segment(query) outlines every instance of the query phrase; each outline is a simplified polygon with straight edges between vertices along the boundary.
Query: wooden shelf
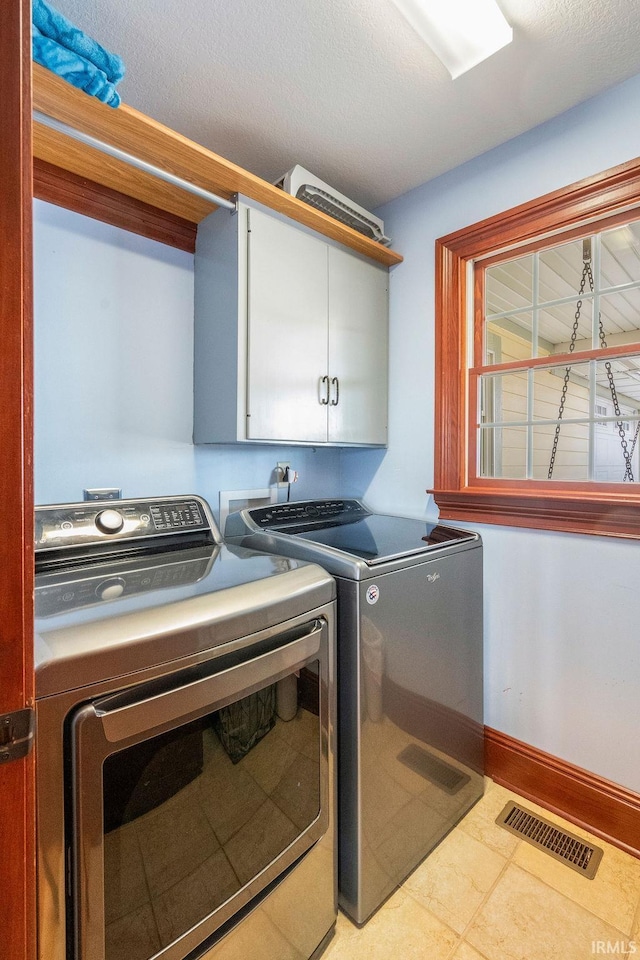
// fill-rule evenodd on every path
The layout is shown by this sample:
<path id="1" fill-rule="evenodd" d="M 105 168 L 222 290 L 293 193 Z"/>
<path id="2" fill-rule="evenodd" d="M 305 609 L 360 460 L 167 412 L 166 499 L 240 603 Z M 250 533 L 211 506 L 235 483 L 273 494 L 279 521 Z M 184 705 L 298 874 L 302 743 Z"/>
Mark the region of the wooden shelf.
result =
<path id="1" fill-rule="evenodd" d="M 240 193 L 263 204 L 372 259 L 389 266 L 402 262 L 401 256 L 188 139 L 125 104 L 114 110 L 85 94 L 43 67 L 33 63 L 33 105 L 34 109 L 222 197 L 228 198 Z M 33 153 L 37 158 L 194 223 L 199 222 L 216 207 L 205 200 L 53 130 L 35 121 L 33 129 Z"/>

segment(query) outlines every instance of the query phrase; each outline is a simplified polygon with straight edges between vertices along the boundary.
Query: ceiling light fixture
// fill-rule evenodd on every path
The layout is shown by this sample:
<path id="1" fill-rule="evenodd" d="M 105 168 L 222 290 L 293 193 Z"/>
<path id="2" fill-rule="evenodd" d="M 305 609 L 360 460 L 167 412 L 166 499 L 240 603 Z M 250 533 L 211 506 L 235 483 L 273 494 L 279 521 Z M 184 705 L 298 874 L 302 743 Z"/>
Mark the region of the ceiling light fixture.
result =
<path id="1" fill-rule="evenodd" d="M 453 80 L 512 41 L 513 35 L 512 29 L 494 0 L 393 0 L 395 5 L 418 34 L 430 47 L 447 68 Z"/>

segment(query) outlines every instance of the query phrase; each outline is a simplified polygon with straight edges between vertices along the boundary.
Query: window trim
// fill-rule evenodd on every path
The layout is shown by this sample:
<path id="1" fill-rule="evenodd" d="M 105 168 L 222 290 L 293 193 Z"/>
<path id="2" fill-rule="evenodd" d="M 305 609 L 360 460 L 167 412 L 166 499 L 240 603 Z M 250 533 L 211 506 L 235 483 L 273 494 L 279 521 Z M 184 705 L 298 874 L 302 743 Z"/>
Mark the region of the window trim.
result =
<path id="1" fill-rule="evenodd" d="M 581 230 L 594 223 L 640 206 L 640 157 L 523 204 L 436 240 L 435 251 L 435 458 L 434 487 L 431 491 L 444 519 L 640 539 L 640 488 L 636 494 L 621 484 L 600 484 L 594 489 L 577 488 L 576 484 L 553 480 L 553 489 L 549 489 L 549 481 L 512 481 L 479 479 L 470 484 L 468 477 L 469 412 L 467 406 L 467 383 L 470 353 L 466 327 L 469 263 L 509 247 L 525 245 L 537 237 Z"/>

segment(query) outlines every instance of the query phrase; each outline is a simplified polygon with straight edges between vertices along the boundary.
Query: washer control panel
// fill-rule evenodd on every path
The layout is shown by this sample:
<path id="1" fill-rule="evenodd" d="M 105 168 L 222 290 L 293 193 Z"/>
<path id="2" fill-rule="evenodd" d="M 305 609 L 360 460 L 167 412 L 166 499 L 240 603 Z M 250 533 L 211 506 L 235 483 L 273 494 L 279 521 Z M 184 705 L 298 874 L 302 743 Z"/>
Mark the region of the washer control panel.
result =
<path id="1" fill-rule="evenodd" d="M 304 501 L 278 504 L 268 507 L 254 509 L 250 511 L 251 518 L 261 528 L 279 528 L 291 525 L 309 524 L 313 525 L 327 523 L 331 524 L 352 522 L 368 515 L 368 511 L 359 501 L 352 499 L 333 499 L 328 500 Z"/>
<path id="2" fill-rule="evenodd" d="M 201 497 L 192 496 L 152 499 L 86 502 L 35 507 L 35 547 L 37 552 L 64 548 L 97 545 L 111 541 L 116 542 L 187 533 L 212 533 L 211 540 L 220 541 L 214 522 L 207 504 Z"/>

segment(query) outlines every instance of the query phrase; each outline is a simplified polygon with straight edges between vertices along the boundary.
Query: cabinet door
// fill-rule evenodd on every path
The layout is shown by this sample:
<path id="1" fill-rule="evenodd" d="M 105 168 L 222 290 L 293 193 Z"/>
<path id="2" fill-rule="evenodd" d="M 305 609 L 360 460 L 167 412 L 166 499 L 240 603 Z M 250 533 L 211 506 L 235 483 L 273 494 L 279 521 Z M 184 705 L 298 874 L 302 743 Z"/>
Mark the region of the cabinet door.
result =
<path id="1" fill-rule="evenodd" d="M 387 440 L 388 394 L 388 272 L 386 268 L 363 260 L 341 249 L 330 247 L 329 252 L 329 371 L 331 379 L 331 400 L 329 408 L 329 441 L 339 443 L 376 444 L 385 445 Z"/>
<path id="2" fill-rule="evenodd" d="M 248 232 L 248 333 L 247 438 L 269 440 L 327 442 L 327 405 L 320 402 L 328 395 L 327 323 L 328 309 L 327 274 L 327 247 L 325 243 L 259 211 L 250 210 Z"/>

